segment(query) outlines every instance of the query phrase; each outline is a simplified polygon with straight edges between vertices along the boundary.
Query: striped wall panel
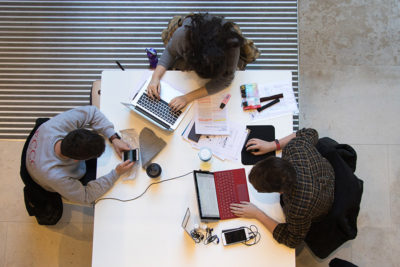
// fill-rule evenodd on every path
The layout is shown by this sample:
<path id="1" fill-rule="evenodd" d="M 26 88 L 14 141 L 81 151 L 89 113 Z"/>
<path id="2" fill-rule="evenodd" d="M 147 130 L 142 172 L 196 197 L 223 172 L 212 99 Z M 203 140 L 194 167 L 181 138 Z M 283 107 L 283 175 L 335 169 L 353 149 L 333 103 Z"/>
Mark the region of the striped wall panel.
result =
<path id="1" fill-rule="evenodd" d="M 51 117 L 70 108 L 88 104 L 92 81 L 100 78 L 102 70 L 116 68 L 116 59 L 127 68 L 148 68 L 148 63 L 144 48 L 153 46 L 161 55 L 164 50 L 160 36 L 161 31 L 165 28 L 171 17 L 175 15 L 184 15 L 190 12 L 206 12 L 223 16 L 227 19 L 236 22 L 241 28 L 245 36 L 253 40 L 261 51 L 261 56 L 255 63 L 248 65 L 247 69 L 284 70 L 291 70 L 293 74 L 293 85 L 298 98 L 298 50 L 297 27 L 297 0 L 254 1 L 149 1 L 0 1 L 0 139 L 25 139 L 37 117 Z M 298 117 L 294 116 L 294 130 L 298 129 Z"/>

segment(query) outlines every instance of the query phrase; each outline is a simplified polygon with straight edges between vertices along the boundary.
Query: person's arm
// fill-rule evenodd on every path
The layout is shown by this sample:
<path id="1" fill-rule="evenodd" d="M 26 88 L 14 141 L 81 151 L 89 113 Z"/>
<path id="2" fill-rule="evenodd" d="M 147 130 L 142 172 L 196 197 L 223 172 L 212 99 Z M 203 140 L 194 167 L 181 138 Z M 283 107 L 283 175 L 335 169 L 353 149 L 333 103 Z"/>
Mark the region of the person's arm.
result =
<path id="1" fill-rule="evenodd" d="M 228 87 L 231 83 L 234 78 L 235 72 L 237 67 L 237 63 L 239 59 L 240 51 L 240 47 L 232 48 L 226 55 L 227 61 L 225 70 L 222 74 L 217 77 L 210 80 L 202 87 L 183 96 L 177 97 L 171 100 L 169 104 L 171 108 L 175 111 L 179 110 L 185 107 L 189 103 L 197 99 L 210 95 L 217 93 L 222 90 Z"/>
<path id="2" fill-rule="evenodd" d="M 172 110 L 177 111 L 184 108 L 187 104 L 197 99 L 204 97 L 208 95 L 208 93 L 205 87 L 200 87 L 202 88 L 197 89 L 186 94 L 185 95 L 173 98 L 170 102 L 169 105 L 172 109 Z"/>
<path id="3" fill-rule="evenodd" d="M 267 215 L 265 213 L 252 203 L 243 201 L 240 204 L 236 203 L 231 204 L 231 212 L 237 216 L 240 217 L 248 218 L 252 219 L 256 219 L 260 222 L 272 233 L 273 233 L 278 224 L 278 222 L 277 222 Z"/>
<path id="4" fill-rule="evenodd" d="M 53 179 L 47 181 L 48 185 L 55 191 L 65 198 L 71 201 L 84 204 L 91 204 L 97 199 L 105 194 L 113 185 L 118 178 L 124 173 L 131 169 L 135 162 L 126 161 L 117 165 L 115 169 L 103 176 L 91 181 L 85 186 L 77 179 L 72 177 L 65 176 L 61 178 Z M 57 173 L 49 174 L 52 177 L 57 177 Z"/>
<path id="5" fill-rule="evenodd" d="M 153 99 L 154 98 L 160 99 L 160 91 L 161 93 L 160 81 L 162 77 L 165 73 L 167 69 L 163 66 L 159 64 L 154 71 L 150 82 L 147 88 L 147 92 L 149 97 Z"/>
<path id="6" fill-rule="evenodd" d="M 277 145 L 275 141 L 270 142 L 255 138 L 251 138 L 246 144 L 246 150 L 250 152 L 255 155 L 261 155 L 277 150 Z M 291 134 L 283 138 L 279 139 L 279 143 L 282 150 L 293 138 L 297 137 L 296 136 L 296 132 Z M 254 151 L 254 150 L 258 150 L 259 151 Z"/>
<path id="7" fill-rule="evenodd" d="M 62 113 L 49 120 L 49 124 L 55 131 L 68 133 L 74 130 L 87 127 L 89 125 L 92 129 L 108 138 L 115 133 L 113 124 L 104 116 L 97 107 L 93 106 L 80 106 L 82 107 L 75 108 Z"/>
<path id="8" fill-rule="evenodd" d="M 296 248 L 305 238 L 311 226 L 311 222 L 309 219 L 302 217 L 294 217 L 286 216 L 287 223 L 282 223 L 277 225 L 273 232 L 273 236 L 278 242 L 283 244 L 291 248 Z"/>
<path id="9" fill-rule="evenodd" d="M 152 78 L 147 88 L 149 97 L 154 98 L 160 99 L 160 93 L 161 89 L 160 85 L 160 81 L 162 77 L 165 73 L 167 69 L 171 68 L 176 59 L 183 56 L 185 47 L 186 39 L 185 40 L 186 31 L 185 27 L 179 27 L 174 33 L 160 58 L 157 66 L 153 73 Z"/>

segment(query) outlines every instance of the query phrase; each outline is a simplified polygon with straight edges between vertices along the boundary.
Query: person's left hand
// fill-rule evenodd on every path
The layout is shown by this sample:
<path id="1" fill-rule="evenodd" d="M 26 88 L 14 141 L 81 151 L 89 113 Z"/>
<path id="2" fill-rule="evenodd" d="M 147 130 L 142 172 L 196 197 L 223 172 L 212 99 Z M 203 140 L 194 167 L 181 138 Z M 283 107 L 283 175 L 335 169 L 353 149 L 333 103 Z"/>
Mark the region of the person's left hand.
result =
<path id="1" fill-rule="evenodd" d="M 249 202 L 243 201 L 240 202 L 242 203 L 233 203 L 230 205 L 230 209 L 233 214 L 239 217 L 250 218 L 250 219 L 255 218 L 259 212 L 261 212 L 262 211 L 258 209 L 258 207 L 253 204 Z"/>
<path id="2" fill-rule="evenodd" d="M 120 139 L 115 138 L 112 142 L 113 145 L 116 152 L 121 159 L 122 157 L 122 152 L 130 150 L 130 149 L 129 145 Z"/>
<path id="3" fill-rule="evenodd" d="M 186 106 L 188 102 L 185 96 L 183 95 L 184 96 L 179 96 L 174 98 L 170 101 L 169 105 L 174 112 L 178 111 L 182 109 Z"/>

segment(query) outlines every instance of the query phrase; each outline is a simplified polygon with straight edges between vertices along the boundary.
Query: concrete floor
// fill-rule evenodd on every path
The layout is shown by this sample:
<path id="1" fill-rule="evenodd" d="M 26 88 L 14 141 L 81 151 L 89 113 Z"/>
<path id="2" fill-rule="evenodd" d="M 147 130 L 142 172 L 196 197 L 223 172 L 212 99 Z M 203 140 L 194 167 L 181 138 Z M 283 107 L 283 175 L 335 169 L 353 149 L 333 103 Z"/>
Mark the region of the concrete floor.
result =
<path id="1" fill-rule="evenodd" d="M 367 1 L 359 0 L 317 1 L 301 0 L 299 4 L 300 84 L 300 127 L 313 127 L 319 130 L 320 136 L 329 136 L 341 142 L 352 145 L 358 153 L 358 161 L 356 175 L 364 181 L 364 191 L 358 223 L 359 232 L 356 239 L 345 244 L 326 260 L 320 262 L 311 256 L 309 249 L 304 249 L 297 258 L 297 266 L 328 266 L 329 259 L 336 257 L 350 261 L 359 266 L 400 266 L 400 262 L 395 255 L 399 255 L 400 249 L 400 167 L 400 125 L 398 117 L 400 110 L 400 2 L 396 0 L 375 0 Z"/>
<path id="2" fill-rule="evenodd" d="M 300 84 L 300 127 L 312 127 L 318 129 L 321 136 L 329 136 L 341 142 L 351 144 L 359 154 L 356 176 L 364 180 L 364 192 L 358 224 L 359 233 L 356 239 L 345 244 L 326 260 L 321 261 L 313 257 L 306 247 L 296 259 L 297 266 L 327 266 L 331 258 L 338 257 L 352 262 L 360 266 L 400 266 L 397 256 L 400 252 L 400 179 L 400 126 L 398 116 L 400 112 L 400 2 L 396 0 L 342 0 L 334 1 L 316 0 L 301 0 L 299 4 Z M 0 175 L 1 179 L 0 196 L 0 267 L 41 266 L 90 266 L 93 228 L 93 212 L 91 208 L 66 205 L 62 220 L 57 226 L 49 227 L 38 226 L 34 219 L 27 216 L 23 202 L 22 191 L 23 187 L 19 177 L 20 152 L 24 143 L 16 141 L 0 141 Z"/>

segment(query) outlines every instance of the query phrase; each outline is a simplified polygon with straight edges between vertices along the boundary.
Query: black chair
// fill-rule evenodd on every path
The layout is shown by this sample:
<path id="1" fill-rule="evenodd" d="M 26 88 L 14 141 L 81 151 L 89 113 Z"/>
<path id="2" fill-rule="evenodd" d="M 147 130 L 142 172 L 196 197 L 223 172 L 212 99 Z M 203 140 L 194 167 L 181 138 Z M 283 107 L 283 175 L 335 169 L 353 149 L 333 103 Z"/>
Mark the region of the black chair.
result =
<path id="1" fill-rule="evenodd" d="M 363 181 L 357 178 L 354 174 L 356 166 L 356 161 L 357 157 L 356 152 L 351 146 L 339 144 L 334 140 L 325 137 L 319 140 L 317 147 L 318 151 L 331 163 L 335 173 L 335 185 L 334 202 L 330 211 L 324 219 L 318 222 L 313 222 L 305 239 L 305 242 L 314 254 L 322 259 L 326 258 L 330 254 L 348 240 L 354 239 L 357 234 L 357 221 L 363 189 Z"/>
<path id="2" fill-rule="evenodd" d="M 21 157 L 21 161 L 20 174 L 21 178 L 25 185 L 24 190 L 24 195 L 25 205 L 29 215 L 31 216 L 35 216 L 38 224 L 43 225 L 53 225 L 57 223 L 60 219 L 62 215 L 63 211 L 63 205 L 61 197 L 57 192 L 51 192 L 47 191 L 33 181 L 26 168 L 26 155 L 29 144 L 30 141 L 39 126 L 48 120 L 48 118 L 37 118 L 35 126 L 29 135 L 24 145 Z"/>

